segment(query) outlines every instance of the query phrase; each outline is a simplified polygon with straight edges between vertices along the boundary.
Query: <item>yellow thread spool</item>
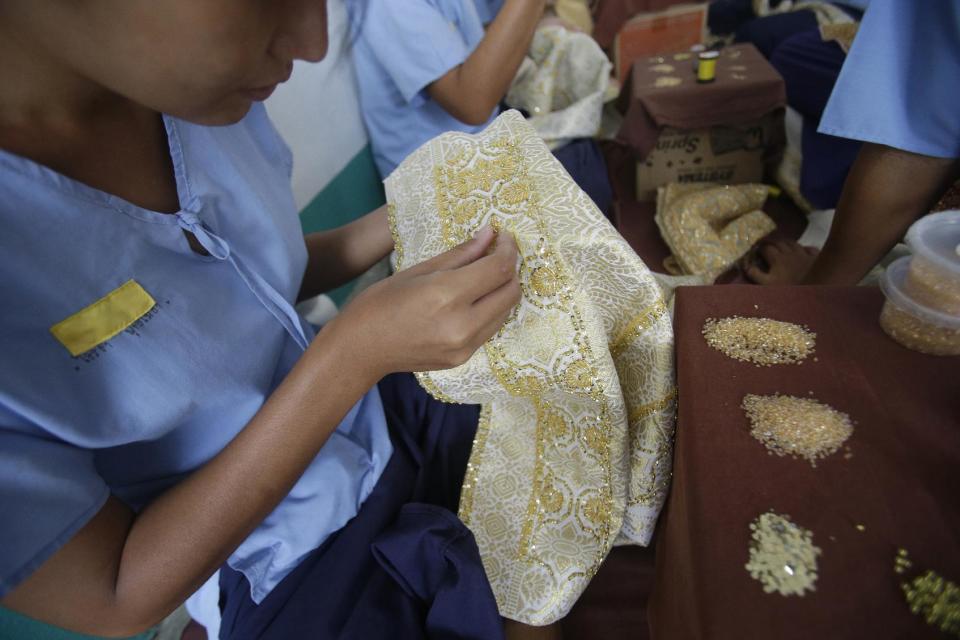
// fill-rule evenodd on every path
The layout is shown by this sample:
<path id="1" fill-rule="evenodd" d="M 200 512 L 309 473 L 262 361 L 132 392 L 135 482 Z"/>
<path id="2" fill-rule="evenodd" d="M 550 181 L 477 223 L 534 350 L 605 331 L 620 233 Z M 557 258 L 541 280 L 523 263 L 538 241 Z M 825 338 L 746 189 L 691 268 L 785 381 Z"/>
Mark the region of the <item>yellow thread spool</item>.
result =
<path id="1" fill-rule="evenodd" d="M 697 82 L 702 83 L 706 83 L 714 81 L 716 74 L 716 70 L 717 60 L 719 56 L 719 52 L 715 51 L 706 51 L 698 54 L 697 78 Z"/>

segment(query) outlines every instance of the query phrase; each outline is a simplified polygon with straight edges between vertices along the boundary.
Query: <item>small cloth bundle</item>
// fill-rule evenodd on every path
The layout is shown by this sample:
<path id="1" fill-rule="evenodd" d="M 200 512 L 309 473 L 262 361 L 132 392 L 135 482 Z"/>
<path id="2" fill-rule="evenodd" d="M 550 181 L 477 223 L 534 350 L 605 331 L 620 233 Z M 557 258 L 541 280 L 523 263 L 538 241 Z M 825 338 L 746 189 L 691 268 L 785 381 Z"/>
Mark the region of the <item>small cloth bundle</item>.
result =
<path id="1" fill-rule="evenodd" d="M 508 106 L 526 111 L 530 116 L 530 123 L 552 149 L 575 138 L 592 137 L 598 133 L 612 66 L 606 55 L 589 35 L 570 31 L 560 26 L 543 26 L 536 31 L 528 53 L 505 99 Z"/>
<path id="2" fill-rule="evenodd" d="M 647 268 L 575 183 L 520 114 L 510 110 L 478 135 L 449 133 L 436 138 L 408 157 L 385 182 L 396 249 L 394 258 L 397 269 L 410 267 L 464 242 L 487 223 L 517 238 L 522 299 L 500 331 L 464 365 L 451 370 L 417 374 L 422 385 L 440 400 L 483 404 L 481 419 L 461 494 L 460 517 L 473 530 L 501 615 L 530 624 L 544 625 L 563 617 L 578 598 L 615 542 L 648 544 L 669 485 L 675 398 L 672 326 L 659 289 Z"/>
<path id="3" fill-rule="evenodd" d="M 671 250 L 680 273 L 704 276 L 711 283 L 750 250 L 754 244 L 776 228 L 776 224 L 761 209 L 768 194 L 768 188 L 761 184 L 745 184 L 729 186 L 699 185 L 682 185 L 674 183 L 658 189 L 656 221 L 664 240 Z"/>

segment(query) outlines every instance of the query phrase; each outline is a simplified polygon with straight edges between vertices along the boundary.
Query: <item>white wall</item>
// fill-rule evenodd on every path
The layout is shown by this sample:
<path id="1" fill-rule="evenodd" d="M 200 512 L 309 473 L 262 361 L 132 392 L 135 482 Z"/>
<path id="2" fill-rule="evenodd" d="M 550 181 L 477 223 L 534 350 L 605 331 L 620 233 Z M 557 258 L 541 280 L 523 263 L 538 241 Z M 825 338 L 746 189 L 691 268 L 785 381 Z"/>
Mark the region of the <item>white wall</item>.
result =
<path id="1" fill-rule="evenodd" d="M 266 103 L 271 118 L 293 152 L 294 160 L 293 188 L 297 206 L 302 209 L 368 142 L 360 115 L 355 78 L 349 56 L 348 25 L 344 0 L 328 0 L 328 12 L 330 44 L 326 58 L 318 64 L 297 62 L 290 80 L 279 87 Z"/>

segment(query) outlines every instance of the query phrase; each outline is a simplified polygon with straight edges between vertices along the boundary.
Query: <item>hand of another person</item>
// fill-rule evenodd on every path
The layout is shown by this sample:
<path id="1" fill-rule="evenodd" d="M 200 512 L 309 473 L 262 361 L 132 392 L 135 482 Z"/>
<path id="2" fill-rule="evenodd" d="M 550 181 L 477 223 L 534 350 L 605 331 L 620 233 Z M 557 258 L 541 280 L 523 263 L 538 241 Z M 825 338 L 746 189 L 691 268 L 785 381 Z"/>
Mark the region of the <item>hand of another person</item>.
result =
<path id="1" fill-rule="evenodd" d="M 759 284 L 768 285 L 788 285 L 801 283 L 815 261 L 820 251 L 812 247 L 803 246 L 793 241 L 778 240 L 761 245 L 757 251 L 766 263 L 766 269 L 758 260 L 756 254 L 749 256 L 744 270 L 748 278 Z"/>
<path id="2" fill-rule="evenodd" d="M 453 249 L 383 280 L 364 291 L 331 323 L 344 339 L 350 340 L 357 358 L 361 358 L 374 379 L 395 371 L 421 371 L 449 368 L 462 364 L 501 327 L 520 298 L 521 291 L 517 271 L 518 252 L 514 239 L 507 234 L 498 236 L 486 226 L 471 240 Z"/>

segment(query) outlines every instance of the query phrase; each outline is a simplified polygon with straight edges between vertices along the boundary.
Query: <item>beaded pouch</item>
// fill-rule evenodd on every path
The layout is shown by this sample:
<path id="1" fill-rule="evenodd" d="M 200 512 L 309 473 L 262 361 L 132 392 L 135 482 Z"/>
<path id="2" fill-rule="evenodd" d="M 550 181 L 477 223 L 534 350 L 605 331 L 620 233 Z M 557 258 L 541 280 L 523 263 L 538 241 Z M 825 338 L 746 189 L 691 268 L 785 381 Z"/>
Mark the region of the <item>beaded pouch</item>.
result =
<path id="1" fill-rule="evenodd" d="M 417 374 L 422 385 L 439 400 L 482 404 L 481 419 L 461 494 L 459 516 L 473 531 L 502 616 L 540 626 L 563 617 L 583 591 L 614 543 L 648 544 L 665 497 L 670 475 L 675 408 L 672 324 L 659 287 L 644 264 L 583 193 L 520 114 L 508 110 L 479 135 L 449 133 L 436 138 L 408 157 L 385 182 L 396 249 L 393 260 L 398 269 L 410 267 L 464 242 L 487 223 L 515 236 L 519 249 L 522 299 L 502 328 L 466 363 L 456 369 Z"/>
<path id="2" fill-rule="evenodd" d="M 658 189 L 656 222 L 682 274 L 704 275 L 711 283 L 745 254 L 758 241 L 776 228 L 775 224 L 761 209 L 769 191 L 763 184 L 745 184 L 729 186 L 702 185 L 683 185 L 674 183 Z"/>

